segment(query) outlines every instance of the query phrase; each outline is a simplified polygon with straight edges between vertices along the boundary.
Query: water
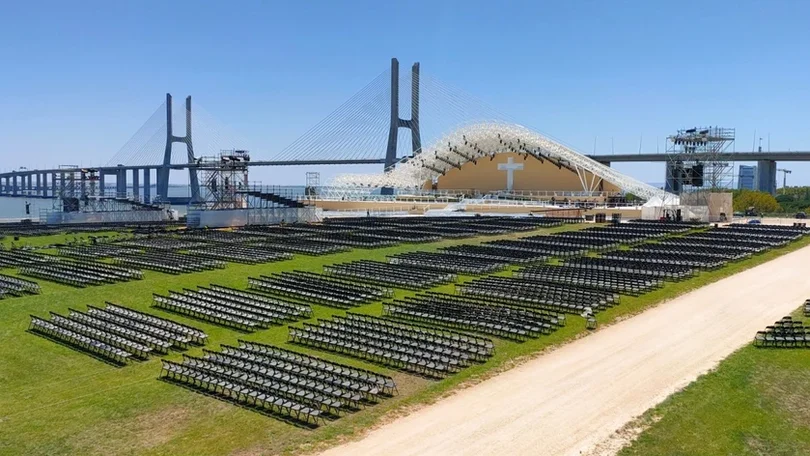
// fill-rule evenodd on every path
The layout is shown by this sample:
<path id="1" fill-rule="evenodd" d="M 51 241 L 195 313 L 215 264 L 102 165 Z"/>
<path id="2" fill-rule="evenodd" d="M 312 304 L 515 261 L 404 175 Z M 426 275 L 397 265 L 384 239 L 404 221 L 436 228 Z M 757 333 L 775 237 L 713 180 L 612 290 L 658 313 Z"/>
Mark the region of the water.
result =
<path id="1" fill-rule="evenodd" d="M 25 219 L 29 218 L 38 222 L 41 210 L 53 210 L 55 201 L 51 199 L 16 197 L 0 197 L 0 222 Z M 275 193 L 287 197 L 292 198 L 296 196 L 304 196 L 305 186 L 265 186 L 262 191 Z M 186 197 L 190 196 L 190 187 L 183 185 L 174 185 L 169 187 L 169 197 Z M 185 214 L 187 208 L 184 206 L 171 206 L 181 215 Z M 104 186 L 107 193 L 115 192 L 115 187 Z M 26 214 L 26 202 L 30 203 L 30 214 Z M 156 189 L 153 185 L 150 192 L 153 197 L 156 195 Z M 133 190 L 129 188 L 130 194 Z"/>

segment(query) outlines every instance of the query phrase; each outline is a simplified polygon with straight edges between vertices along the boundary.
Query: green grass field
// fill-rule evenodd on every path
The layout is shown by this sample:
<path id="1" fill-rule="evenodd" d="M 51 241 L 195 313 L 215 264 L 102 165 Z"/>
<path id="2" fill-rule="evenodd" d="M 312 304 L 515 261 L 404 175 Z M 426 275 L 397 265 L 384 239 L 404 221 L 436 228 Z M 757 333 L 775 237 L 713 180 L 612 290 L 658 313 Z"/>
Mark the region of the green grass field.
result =
<path id="1" fill-rule="evenodd" d="M 758 348 L 748 345 L 734 353 L 716 368 L 644 415 L 632 427 L 648 427 L 632 445 L 621 452 L 623 456 L 736 455 L 800 456 L 810 454 L 810 350 L 801 348 L 791 349 Z M 798 311 L 793 318 L 801 318 Z"/>
<path id="2" fill-rule="evenodd" d="M 383 419 L 438 398 L 462 384 L 470 384 L 515 364 L 521 359 L 570 340 L 586 332 L 583 318 L 570 317 L 567 326 L 551 335 L 523 343 L 496 340 L 496 354 L 487 363 L 474 366 L 442 381 L 432 381 L 324 352 L 317 352 L 317 356 L 390 374 L 398 381 L 399 395 L 380 404 L 346 416 L 314 430 L 303 429 L 220 400 L 195 393 L 181 387 L 157 380 L 161 366 L 158 357 L 119 369 L 38 336 L 26 332 L 30 314 L 46 317 L 49 311 L 65 313 L 69 307 L 84 310 L 86 304 L 100 305 L 107 300 L 205 329 L 211 339 L 206 348 L 215 349 L 222 343 L 234 344 L 238 338 L 275 344 L 309 353 L 316 352 L 287 344 L 287 328 L 281 327 L 245 334 L 150 308 L 152 294 L 212 283 L 244 288 L 247 276 L 292 269 L 320 271 L 323 265 L 359 259 L 384 259 L 386 255 L 411 250 L 430 250 L 453 244 L 483 242 L 496 236 L 369 250 L 357 249 L 350 252 L 319 257 L 298 256 L 285 262 L 251 266 L 229 264 L 227 269 L 175 276 L 146 271 L 144 280 L 79 290 L 42 281 L 42 295 L 0 301 L 0 454 L 52 455 L 59 454 L 108 455 L 116 454 L 237 455 L 291 453 L 349 438 Z M 597 315 L 601 325 L 641 311 L 657 303 L 768 260 L 810 243 L 809 238 L 712 272 L 703 273 L 690 280 L 674 283 L 641 297 L 623 297 L 622 304 Z M 314 318 L 324 318 L 342 311 L 314 305 Z M 379 316 L 381 302 L 352 310 Z M 582 228 L 577 225 L 502 237 L 511 237 Z M 200 348 L 189 349 L 190 355 L 200 355 Z M 435 289 L 452 291 L 453 284 Z M 397 291 L 397 297 L 412 292 Z M 169 358 L 181 359 L 176 353 Z"/>

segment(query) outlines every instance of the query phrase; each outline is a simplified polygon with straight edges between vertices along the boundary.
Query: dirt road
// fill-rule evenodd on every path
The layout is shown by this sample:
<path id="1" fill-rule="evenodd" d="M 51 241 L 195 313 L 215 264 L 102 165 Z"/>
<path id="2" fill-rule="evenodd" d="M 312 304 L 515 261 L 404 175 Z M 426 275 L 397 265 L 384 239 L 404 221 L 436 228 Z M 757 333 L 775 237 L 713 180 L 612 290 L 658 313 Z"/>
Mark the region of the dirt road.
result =
<path id="1" fill-rule="evenodd" d="M 670 301 L 635 317 L 595 333 L 373 431 L 363 439 L 331 449 L 325 455 L 577 455 L 590 450 L 628 422 L 714 366 L 740 346 L 751 341 L 755 332 L 797 308 L 810 294 L 810 246 Z"/>

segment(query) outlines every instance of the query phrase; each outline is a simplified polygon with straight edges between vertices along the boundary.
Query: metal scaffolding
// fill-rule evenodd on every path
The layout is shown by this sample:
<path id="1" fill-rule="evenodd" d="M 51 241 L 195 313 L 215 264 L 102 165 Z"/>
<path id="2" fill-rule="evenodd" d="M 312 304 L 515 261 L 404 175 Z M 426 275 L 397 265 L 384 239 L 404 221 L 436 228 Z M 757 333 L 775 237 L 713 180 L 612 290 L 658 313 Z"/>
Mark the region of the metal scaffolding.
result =
<path id="1" fill-rule="evenodd" d="M 250 159 L 249 150 L 223 150 L 218 157 L 203 157 L 198 160 L 198 171 L 200 178 L 200 199 L 192 203 L 195 209 L 202 210 L 245 209 L 249 207 L 249 199 L 250 187 L 248 179 L 248 163 Z"/>
<path id="2" fill-rule="evenodd" d="M 731 189 L 733 182 L 733 165 L 727 160 L 720 158 L 731 147 L 735 139 L 735 132 L 734 128 L 710 127 L 697 128 L 682 129 L 667 138 L 667 151 L 668 159 L 666 173 L 666 189 L 677 194 L 689 192 L 723 189 Z"/>

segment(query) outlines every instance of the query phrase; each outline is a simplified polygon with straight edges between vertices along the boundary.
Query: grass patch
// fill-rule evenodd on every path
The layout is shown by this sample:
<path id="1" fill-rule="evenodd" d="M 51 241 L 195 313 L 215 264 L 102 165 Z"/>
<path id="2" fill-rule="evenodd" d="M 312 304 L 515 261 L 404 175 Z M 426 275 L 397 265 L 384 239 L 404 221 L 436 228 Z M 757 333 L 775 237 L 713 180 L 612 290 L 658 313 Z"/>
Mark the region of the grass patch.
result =
<path id="1" fill-rule="evenodd" d="M 320 257 L 295 256 L 292 260 L 264 265 L 228 265 L 227 269 L 176 276 L 147 271 L 142 281 L 78 289 L 41 281 L 42 295 L 0 301 L 0 454 L 99 454 L 267 454 L 300 452 L 352 437 L 387 418 L 438 399 L 463 384 L 472 384 L 555 345 L 562 344 L 586 333 L 584 319 L 570 316 L 567 326 L 549 336 L 521 343 L 495 339 L 496 353 L 487 363 L 473 366 L 445 380 L 431 381 L 328 353 L 287 344 L 287 327 L 270 328 L 249 335 L 150 308 L 152 294 L 212 283 L 244 288 L 247 276 L 294 269 L 320 271 L 325 264 L 362 259 L 384 259 L 386 255 L 415 250 L 435 250 L 439 247 L 583 228 L 584 224 L 525 233 L 460 240 L 449 240 L 428 244 L 408 244 L 382 249 L 353 251 Z M 50 311 L 65 313 L 69 307 L 83 310 L 87 304 L 101 305 L 106 300 L 196 326 L 210 334 L 208 348 L 216 349 L 221 343 L 234 344 L 238 338 L 274 344 L 343 363 L 363 367 L 394 376 L 399 386 L 400 395 L 357 413 L 350 414 L 315 430 L 301 429 L 245 409 L 155 379 L 160 372 L 159 358 L 118 369 L 26 332 L 30 314 L 45 316 Z M 600 324 L 612 323 L 660 302 L 761 263 L 810 243 L 808 238 L 784 247 L 681 282 L 668 284 L 661 289 L 640 297 L 624 297 L 620 305 L 598 315 Z M 326 307 L 313 306 L 315 320 L 344 312 Z M 381 302 L 352 310 L 380 316 Z M 201 355 L 201 348 L 189 349 L 189 355 Z M 434 290 L 453 291 L 453 285 L 445 285 Z M 415 292 L 397 290 L 398 298 Z M 179 353 L 168 357 L 179 361 Z"/>
<path id="2" fill-rule="evenodd" d="M 810 354 L 810 349 L 762 349 L 747 345 L 728 357 L 713 371 L 702 376 L 686 388 L 649 411 L 637 421 L 642 424 L 656 420 L 631 445 L 620 452 L 623 456 L 638 455 L 769 455 L 797 456 L 810 454 Z"/>

